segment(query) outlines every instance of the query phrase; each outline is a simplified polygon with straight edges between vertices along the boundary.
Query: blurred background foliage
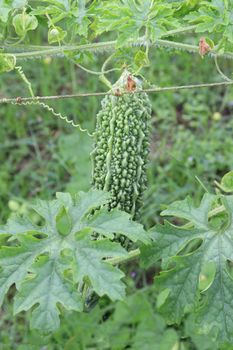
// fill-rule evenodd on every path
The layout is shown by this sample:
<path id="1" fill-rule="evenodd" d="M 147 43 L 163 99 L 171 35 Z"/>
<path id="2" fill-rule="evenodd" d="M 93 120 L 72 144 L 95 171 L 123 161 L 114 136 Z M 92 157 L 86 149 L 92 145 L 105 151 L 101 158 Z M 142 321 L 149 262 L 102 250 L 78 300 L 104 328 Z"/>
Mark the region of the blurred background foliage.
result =
<path id="1" fill-rule="evenodd" d="M 150 95 L 153 110 L 152 123 L 150 161 L 148 167 L 148 189 L 145 194 L 145 198 L 141 221 L 148 228 L 160 220 L 159 213 L 165 205 L 177 199 L 182 199 L 189 193 L 197 203 L 204 191 L 203 186 L 213 192 L 213 180 L 218 180 L 228 171 L 232 170 L 233 158 L 233 123 L 232 114 L 233 102 L 232 87 L 219 87 L 210 89 L 183 90 L 176 92 L 155 93 Z M 36 332 L 29 331 L 26 313 L 12 320 L 11 297 L 0 311 L 0 350 L 59 350 L 104 349 L 118 350 L 129 349 L 152 350 L 219 349 L 214 340 L 214 335 L 201 336 L 195 328 L 189 315 L 178 328 L 167 326 L 157 312 L 151 296 L 153 290 L 150 271 L 143 272 L 136 263 L 130 263 L 127 281 L 129 293 L 137 289 L 137 294 L 128 297 L 125 303 L 110 304 L 105 299 L 88 314 L 79 315 L 71 313 L 63 317 L 62 328 L 51 337 L 42 337 Z M 92 149 L 92 138 L 66 124 L 38 106 L 24 106 L 2 105 L 0 113 L 1 120 L 0 135 L 0 220 L 2 224 L 12 212 L 25 213 L 29 204 L 36 196 L 43 199 L 52 198 L 57 191 L 66 191 L 75 192 L 88 189 L 91 185 L 91 166 L 90 153 Z M 106 89 L 97 77 L 88 75 L 68 61 L 58 58 L 45 58 L 40 60 L 22 61 L 22 66 L 26 75 L 31 82 L 36 95 L 45 95 L 68 94 L 73 92 L 100 91 Z M 150 83 L 160 86 L 166 86 L 221 81 L 220 77 L 211 58 L 195 56 L 188 53 L 152 49 L 150 68 L 144 68 L 143 74 Z M 85 98 L 67 99 L 49 103 L 58 111 L 79 123 L 90 131 L 94 131 L 96 113 L 100 107 L 101 99 L 94 97 Z M 28 91 L 15 72 L 2 74 L 0 84 L 0 97 L 26 96 Z M 233 65 L 232 61 L 221 60 L 219 63 L 226 74 L 230 74 Z M 91 65 L 98 70 L 104 60 L 102 56 L 96 56 Z M 233 349 L 229 344 L 220 349 Z M 112 82 L 117 78 L 116 74 L 111 76 Z M 87 66 L 91 60 L 87 56 Z"/>

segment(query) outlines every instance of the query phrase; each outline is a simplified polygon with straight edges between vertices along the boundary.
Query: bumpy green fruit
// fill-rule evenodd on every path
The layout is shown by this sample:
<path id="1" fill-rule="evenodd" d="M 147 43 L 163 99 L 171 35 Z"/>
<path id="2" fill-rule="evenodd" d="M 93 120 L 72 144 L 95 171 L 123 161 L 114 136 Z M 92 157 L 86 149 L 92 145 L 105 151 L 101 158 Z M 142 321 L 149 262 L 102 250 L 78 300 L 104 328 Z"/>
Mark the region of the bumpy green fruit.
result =
<path id="1" fill-rule="evenodd" d="M 149 150 L 149 129 L 151 114 L 151 108 L 148 96 L 143 92 L 119 95 L 125 91 L 136 90 L 140 90 L 140 83 L 137 79 L 132 77 L 128 72 L 124 72 L 122 76 L 114 86 L 114 90 L 118 96 L 108 95 L 102 100 L 102 108 L 97 116 L 96 130 L 95 137 L 96 139 L 94 151 L 92 152 L 93 160 L 93 184 L 95 188 L 108 191 L 112 194 L 109 209 L 116 207 L 127 212 L 132 214 L 134 218 L 137 217 L 142 201 L 142 196 L 147 184 L 146 169 L 147 161 Z"/>

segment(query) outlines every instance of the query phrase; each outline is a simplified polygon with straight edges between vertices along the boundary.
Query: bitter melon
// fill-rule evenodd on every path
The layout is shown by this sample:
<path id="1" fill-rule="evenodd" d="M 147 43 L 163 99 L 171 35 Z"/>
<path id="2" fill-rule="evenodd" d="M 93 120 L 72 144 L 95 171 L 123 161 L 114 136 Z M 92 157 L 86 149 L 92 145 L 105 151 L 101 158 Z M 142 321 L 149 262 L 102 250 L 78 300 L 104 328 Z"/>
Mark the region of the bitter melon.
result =
<path id="1" fill-rule="evenodd" d="M 92 153 L 93 165 L 93 186 L 98 189 L 109 191 L 111 194 L 111 200 L 109 204 L 109 209 L 116 207 L 129 213 L 135 218 L 137 218 L 142 202 L 142 196 L 147 184 L 146 168 L 149 150 L 149 133 L 151 114 L 151 107 L 149 99 L 146 93 L 142 92 L 132 93 L 141 89 L 140 81 L 132 76 L 129 72 L 125 71 L 113 87 L 113 94 L 105 96 L 102 102 L 102 108 L 97 115 L 95 138 L 95 146 Z M 121 94 L 127 91 L 133 92 L 129 94 Z"/>

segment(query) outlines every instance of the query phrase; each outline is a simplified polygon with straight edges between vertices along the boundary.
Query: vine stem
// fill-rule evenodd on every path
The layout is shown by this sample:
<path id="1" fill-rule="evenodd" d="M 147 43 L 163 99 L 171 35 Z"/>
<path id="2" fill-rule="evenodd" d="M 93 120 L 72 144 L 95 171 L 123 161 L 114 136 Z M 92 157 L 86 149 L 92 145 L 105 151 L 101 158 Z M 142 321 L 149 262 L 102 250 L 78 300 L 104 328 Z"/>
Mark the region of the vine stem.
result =
<path id="1" fill-rule="evenodd" d="M 73 59 L 67 56 L 66 56 L 68 60 L 75 64 L 78 67 L 88 73 L 99 76 L 115 71 L 119 71 L 122 69 L 120 68 L 113 68 L 108 70 L 96 71 L 91 70 L 78 63 Z"/>
<path id="2" fill-rule="evenodd" d="M 107 92 L 92 92 L 80 93 L 64 95 L 39 96 L 33 97 L 24 97 L 2 98 L 0 100 L 0 104 L 4 104 L 9 103 L 18 104 L 30 101 L 53 100 L 73 98 L 97 96 L 114 95 L 109 91 Z M 122 92 L 122 94 L 135 94 L 143 92 L 149 93 L 164 92 L 175 91 L 187 89 L 191 89 L 209 87 L 217 87 L 229 85 L 233 85 L 233 81 L 224 81 L 222 82 L 209 83 L 199 84 L 185 85 L 165 87 L 156 87 L 139 90 L 133 92 L 129 91 Z"/>
<path id="3" fill-rule="evenodd" d="M 81 45 L 77 46 L 75 45 L 57 46 L 59 47 L 48 45 L 42 45 L 44 46 L 38 45 L 23 45 L 23 44 L 17 47 L 23 50 L 31 49 L 32 51 L 34 50 L 39 52 L 39 50 L 47 50 L 56 49 L 60 47 L 63 51 L 65 48 L 76 49 L 80 48 L 87 49 L 91 49 L 94 45 L 94 48 L 102 47 L 105 44 L 110 44 L 115 45 L 117 41 L 110 41 L 106 42 L 98 43 L 93 43 Z M 197 26 L 198 25 L 191 25 L 193 26 L 188 26 L 175 29 L 166 32 L 161 35 L 162 38 L 176 35 L 195 30 Z M 4 49 L 7 49 L 11 48 L 11 44 L 6 45 L 2 44 L 4 45 L 0 45 L 0 47 Z M 138 41 L 141 41 L 146 38 L 140 37 L 135 43 Z M 132 45 L 133 41 L 131 41 Z"/>
<path id="4" fill-rule="evenodd" d="M 112 89 L 112 85 L 110 81 L 106 78 L 105 74 L 106 68 L 108 64 L 112 59 L 114 57 L 114 53 L 110 55 L 105 61 L 102 66 L 101 71 L 102 73 L 100 77 L 98 78 L 111 89 Z"/>
<path id="5" fill-rule="evenodd" d="M 13 52 L 5 53 L 6 56 L 12 56 L 12 54 L 18 59 L 36 58 L 40 58 L 44 56 L 49 56 L 58 55 L 65 56 L 65 51 L 75 51 L 79 52 L 86 51 L 99 51 L 103 52 L 111 50 L 116 50 L 117 41 L 115 39 L 114 41 L 110 41 L 77 45 L 51 46 L 37 46 L 39 47 L 32 46 L 37 49 L 33 51 L 21 52 Z M 199 53 L 199 47 L 197 46 L 163 39 L 159 39 L 152 43 L 148 43 L 149 46 L 154 47 L 164 47 L 172 49 L 179 50 L 187 51 L 193 53 Z M 142 46 L 146 46 L 146 42 L 145 37 L 140 37 L 137 41 L 130 40 L 126 43 L 125 43 L 124 47 Z M 221 57 L 228 59 L 233 59 L 233 53 L 228 52 L 224 53 L 219 53 L 213 50 L 206 55 Z M 164 36 L 175 35 L 175 30 L 170 32 L 172 33 L 171 35 L 168 31 Z M 2 45 L 1 48 L 5 49 L 9 49 L 11 47 Z M 182 32 L 180 29 L 180 33 L 185 31 L 184 28 Z M 24 45 L 21 49 L 25 49 Z M 17 48 L 20 49 L 20 47 Z"/>
<path id="6" fill-rule="evenodd" d="M 61 54 L 65 55 L 64 52 L 65 50 L 72 51 L 85 51 L 100 50 L 105 51 L 110 50 L 115 48 L 117 42 L 116 40 L 110 41 L 78 45 L 48 46 L 50 45 L 42 46 L 38 46 L 34 45 L 30 46 L 24 46 L 24 45 L 17 47 L 24 50 L 32 48 L 36 51 L 34 51 L 15 53 L 14 55 L 18 58 L 33 58 L 33 56 L 37 56 L 46 55 L 46 56 L 56 54 Z M 169 31 L 168 31 L 161 36 L 162 37 L 172 36 L 178 34 L 193 30 L 196 28 L 196 24 L 192 26 L 189 26 Z M 145 37 L 141 36 L 137 41 L 130 40 L 123 46 L 142 45 L 147 45 L 148 43 L 145 42 Z M 11 47 L 10 45 L 3 45 L 1 46 L 3 49 L 7 49 Z M 162 43 L 164 40 L 158 40 L 157 43 Z M 6 55 L 10 55 L 13 53 L 6 53 Z M 149 46 L 154 45 L 151 43 L 149 43 Z M 197 49 L 198 51 L 198 46 Z"/>

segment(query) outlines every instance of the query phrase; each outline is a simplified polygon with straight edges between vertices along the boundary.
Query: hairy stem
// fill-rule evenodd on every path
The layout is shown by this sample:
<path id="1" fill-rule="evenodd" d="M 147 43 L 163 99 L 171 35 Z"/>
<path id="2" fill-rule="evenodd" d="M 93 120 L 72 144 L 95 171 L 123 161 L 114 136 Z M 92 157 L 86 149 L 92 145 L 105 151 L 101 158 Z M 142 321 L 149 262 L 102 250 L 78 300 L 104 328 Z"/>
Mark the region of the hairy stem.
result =
<path id="1" fill-rule="evenodd" d="M 116 43 L 115 39 L 114 41 L 108 41 L 104 42 L 92 43 L 81 45 L 77 45 L 51 46 L 45 46 L 47 47 L 40 46 L 35 50 L 24 52 L 13 52 L 4 54 L 9 55 L 15 54 L 14 55 L 17 59 L 36 58 L 40 58 L 44 56 L 51 56 L 55 55 L 65 56 L 64 51 L 82 52 L 83 51 L 98 51 L 102 52 L 109 51 L 115 51 Z M 187 51 L 193 53 L 199 53 L 199 47 L 195 45 L 186 44 L 172 41 L 168 40 L 159 39 L 152 43 L 148 43 L 152 47 L 165 47 L 171 49 Z M 137 41 L 130 40 L 125 43 L 124 47 L 142 46 L 146 46 L 145 37 L 140 37 Z M 233 53 L 228 52 L 224 53 L 219 53 L 213 50 L 208 53 L 208 55 L 213 56 L 223 57 L 229 59 L 233 59 Z M 3 49 L 10 49 L 10 46 L 0 46 Z M 168 31 L 164 36 L 165 37 L 171 35 Z"/>

